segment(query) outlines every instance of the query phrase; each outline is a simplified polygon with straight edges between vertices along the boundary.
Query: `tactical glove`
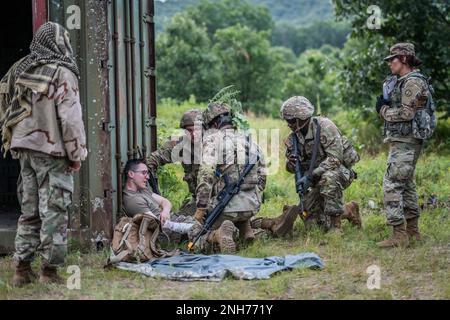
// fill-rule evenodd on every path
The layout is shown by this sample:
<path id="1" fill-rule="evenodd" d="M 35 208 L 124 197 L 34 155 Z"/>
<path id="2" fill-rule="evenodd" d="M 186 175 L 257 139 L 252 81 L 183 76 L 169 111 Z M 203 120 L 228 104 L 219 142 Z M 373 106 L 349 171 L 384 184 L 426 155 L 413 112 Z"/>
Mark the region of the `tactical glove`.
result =
<path id="1" fill-rule="evenodd" d="M 376 106 L 376 110 L 378 114 L 380 113 L 381 109 L 384 105 L 388 105 L 391 103 L 388 100 L 384 99 L 382 95 L 381 95 L 377 97 Z"/>
<path id="2" fill-rule="evenodd" d="M 195 213 L 194 215 L 195 221 L 196 219 L 199 223 L 203 224 L 204 222 L 206 211 L 208 209 L 204 208 L 197 208 Z"/>
<path id="3" fill-rule="evenodd" d="M 299 182 L 298 180 L 297 186 L 301 188 L 305 193 L 307 190 L 311 185 L 311 177 L 308 175 L 304 175 L 300 180 Z M 298 188 L 297 189 L 298 191 Z"/>

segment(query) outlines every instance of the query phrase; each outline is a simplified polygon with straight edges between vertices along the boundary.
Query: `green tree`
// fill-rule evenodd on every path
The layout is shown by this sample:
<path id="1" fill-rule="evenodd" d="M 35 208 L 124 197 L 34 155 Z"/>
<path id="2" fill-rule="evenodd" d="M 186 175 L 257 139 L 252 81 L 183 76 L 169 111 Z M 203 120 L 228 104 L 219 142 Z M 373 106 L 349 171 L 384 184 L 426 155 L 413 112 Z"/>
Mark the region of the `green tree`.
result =
<path id="1" fill-rule="evenodd" d="M 298 95 L 306 96 L 316 107 L 320 107 L 320 112 L 327 113 L 333 106 L 340 107 L 338 104 L 338 98 L 335 87 L 338 81 L 336 67 L 338 55 L 338 49 L 329 46 L 325 46 L 320 50 L 312 49 L 304 52 L 299 58 L 294 70 L 288 74 L 284 83 L 283 92 L 285 99 L 291 96 Z"/>
<path id="2" fill-rule="evenodd" d="M 220 60 L 212 53 L 211 46 L 211 42 L 207 35 L 205 28 L 198 25 L 184 13 L 180 13 L 175 15 L 167 29 L 157 40 L 156 44 L 158 55 L 157 67 L 158 73 L 157 90 L 159 98 L 173 98 L 180 101 L 187 100 L 192 94 L 196 97 L 198 101 L 207 101 L 216 91 L 222 87 L 220 71 Z"/>
<path id="3" fill-rule="evenodd" d="M 207 0 L 202 0 L 197 5 L 189 7 L 187 10 L 188 13 L 197 24 L 205 26 L 209 36 L 212 39 L 217 30 L 222 29 L 239 24 L 244 25 L 251 29 L 258 31 L 265 31 L 272 30 L 274 24 L 270 13 L 267 7 L 261 6 L 254 6 L 247 0 L 223 0 L 219 1 Z"/>
<path id="4" fill-rule="evenodd" d="M 312 25 L 305 27 L 298 27 L 295 25 L 288 23 L 282 23 L 277 25 L 273 31 L 272 42 L 274 45 L 287 47 L 292 49 L 297 56 L 308 49 L 316 49 L 321 48 L 325 43 L 335 47 L 342 48 L 347 39 L 347 37 L 351 30 L 347 23 L 337 23 L 333 21 L 315 21 Z"/>
<path id="5" fill-rule="evenodd" d="M 214 53 L 218 56 L 221 61 L 222 71 L 222 80 L 225 85 L 235 85 L 237 90 L 241 92 L 240 100 L 243 104 L 244 109 L 250 109 L 256 112 L 266 112 L 268 107 L 266 103 L 279 94 L 281 87 L 281 76 L 280 71 L 283 67 L 282 65 L 285 51 L 281 52 L 271 47 L 269 40 L 269 32 L 265 31 L 257 32 L 246 26 L 237 25 L 228 28 L 217 30 L 215 37 Z"/>
<path id="6" fill-rule="evenodd" d="M 382 17 L 380 29 L 370 29 L 365 25 L 371 13 L 367 13 L 368 7 L 374 3 L 370 0 L 353 1 L 349 0 L 333 0 L 337 16 L 351 21 L 353 30 L 352 35 L 355 40 L 348 44 L 344 50 L 346 58 L 343 64 L 343 71 L 346 82 L 346 95 L 360 98 L 353 100 L 352 106 L 359 106 L 362 100 L 366 100 L 365 104 L 369 104 L 368 96 L 372 93 L 372 98 L 381 92 L 381 82 L 389 70 L 383 60 L 388 53 L 389 47 L 397 42 L 411 42 L 415 45 L 417 54 L 423 61 L 422 72 L 433 78 L 433 84 L 436 90 L 435 98 L 438 102 L 438 106 L 446 108 L 448 116 L 450 112 L 450 90 L 449 86 L 450 68 L 450 48 L 448 38 L 450 31 L 450 2 L 445 0 L 412 1 L 406 0 L 380 0 L 376 2 L 381 10 Z"/>

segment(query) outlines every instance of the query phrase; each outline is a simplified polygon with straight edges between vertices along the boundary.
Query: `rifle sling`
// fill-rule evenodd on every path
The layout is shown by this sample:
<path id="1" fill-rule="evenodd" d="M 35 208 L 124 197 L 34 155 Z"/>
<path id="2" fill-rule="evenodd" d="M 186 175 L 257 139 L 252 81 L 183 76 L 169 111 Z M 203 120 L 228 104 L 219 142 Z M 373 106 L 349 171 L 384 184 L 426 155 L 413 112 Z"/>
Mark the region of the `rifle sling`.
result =
<path id="1" fill-rule="evenodd" d="M 312 155 L 310 164 L 308 170 L 305 174 L 310 176 L 311 175 L 313 170 L 314 170 L 314 166 L 317 160 L 318 150 L 320 142 L 321 127 L 316 118 L 312 120 L 317 124 L 317 129 L 314 138 L 314 143 Z M 292 137 L 293 139 L 293 143 L 294 143 L 297 150 L 298 151 L 296 155 L 300 158 L 301 156 L 301 152 L 299 146 L 299 141 L 296 133 L 294 132 Z"/>
<path id="2" fill-rule="evenodd" d="M 321 127 L 316 118 L 312 120 L 316 123 L 317 128 L 314 139 L 314 144 L 313 149 L 312 156 L 309 168 L 306 174 L 310 176 L 311 176 L 312 172 L 314 169 L 315 164 L 317 160 L 318 150 L 320 142 Z"/>

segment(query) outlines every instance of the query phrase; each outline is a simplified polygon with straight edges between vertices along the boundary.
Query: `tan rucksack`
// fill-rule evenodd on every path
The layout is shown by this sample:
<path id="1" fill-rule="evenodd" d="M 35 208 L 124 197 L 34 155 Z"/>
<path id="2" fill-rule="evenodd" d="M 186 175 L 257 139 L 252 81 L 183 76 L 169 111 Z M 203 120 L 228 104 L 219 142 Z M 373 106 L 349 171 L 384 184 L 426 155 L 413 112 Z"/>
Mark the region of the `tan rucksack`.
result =
<path id="1" fill-rule="evenodd" d="M 120 262 L 144 262 L 156 258 L 171 256 L 178 253 L 175 251 L 168 252 L 157 247 L 157 240 L 160 233 L 160 221 L 156 217 L 145 214 L 138 214 L 131 218 L 126 216 L 122 217 L 114 229 L 113 240 L 112 240 L 110 257 L 108 261 L 107 265 L 114 264 Z"/>

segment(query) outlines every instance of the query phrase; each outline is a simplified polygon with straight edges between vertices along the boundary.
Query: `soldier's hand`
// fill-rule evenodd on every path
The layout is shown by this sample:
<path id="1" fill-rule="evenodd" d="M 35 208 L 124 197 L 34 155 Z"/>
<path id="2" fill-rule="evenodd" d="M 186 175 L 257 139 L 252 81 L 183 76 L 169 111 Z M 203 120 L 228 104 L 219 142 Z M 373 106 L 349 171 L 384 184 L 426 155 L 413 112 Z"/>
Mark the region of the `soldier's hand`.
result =
<path id="1" fill-rule="evenodd" d="M 80 170 L 81 166 L 81 162 L 79 161 L 70 161 L 68 169 L 70 170 L 68 171 L 74 172 L 78 172 Z"/>
<path id="2" fill-rule="evenodd" d="M 298 181 L 298 185 L 303 191 L 304 193 L 311 185 L 311 177 L 309 175 L 305 175 Z"/>
<path id="3" fill-rule="evenodd" d="M 170 220 L 170 212 L 166 211 L 162 211 L 160 214 L 161 227 L 162 226 L 164 226 L 166 222 L 166 221 Z"/>
<path id="4" fill-rule="evenodd" d="M 389 105 L 390 102 L 388 100 L 384 99 L 382 95 L 381 95 L 377 97 L 376 106 L 376 110 L 378 114 L 380 113 L 381 109 L 384 105 Z"/>
<path id="5" fill-rule="evenodd" d="M 197 208 L 195 214 L 194 213 L 194 217 L 199 223 L 203 224 L 204 222 L 206 212 L 206 208 Z"/>
<path id="6" fill-rule="evenodd" d="M 291 167 L 295 170 L 295 167 L 298 159 L 299 159 L 298 155 L 290 154 L 288 158 L 288 162 Z"/>

